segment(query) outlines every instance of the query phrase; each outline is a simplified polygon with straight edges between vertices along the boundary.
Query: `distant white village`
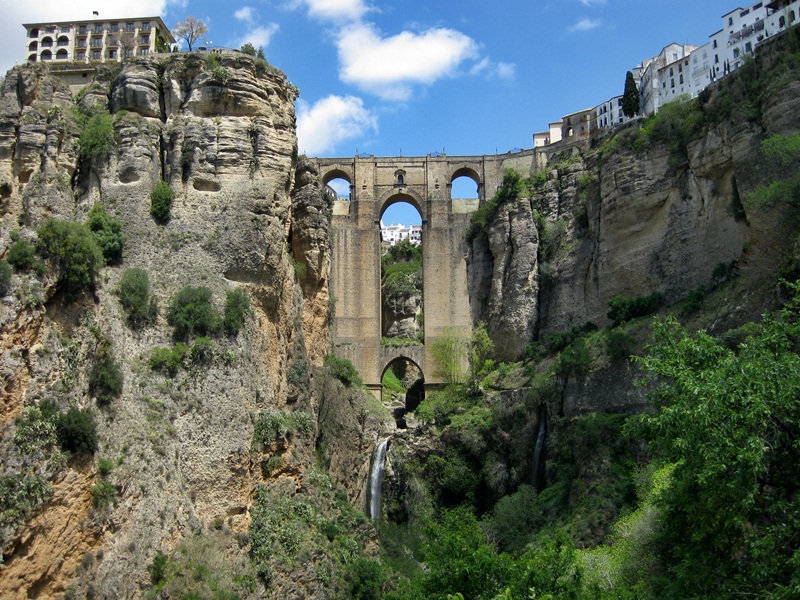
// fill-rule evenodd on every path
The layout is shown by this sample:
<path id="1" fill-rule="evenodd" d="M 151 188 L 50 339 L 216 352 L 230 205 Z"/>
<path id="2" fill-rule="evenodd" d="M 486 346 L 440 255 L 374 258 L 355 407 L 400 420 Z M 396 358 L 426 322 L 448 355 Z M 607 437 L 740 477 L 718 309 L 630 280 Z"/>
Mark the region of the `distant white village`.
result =
<path id="1" fill-rule="evenodd" d="M 754 54 L 759 44 L 794 24 L 800 11 L 800 0 L 775 0 L 768 2 L 758 2 L 746 8 L 735 8 L 721 17 L 722 28 L 710 35 L 707 43 L 701 46 L 672 43 L 664 47 L 658 55 L 646 59 L 631 70 L 640 95 L 640 108 L 638 117 L 656 113 L 661 106 L 684 95 L 695 97 L 707 86 L 737 69 Z M 595 131 L 607 129 L 637 117 L 627 117 L 622 112 L 622 96 L 618 95 L 597 106 L 569 114 L 550 124 L 547 131 L 533 134 L 534 147 L 541 147 L 572 138 L 588 137 Z"/>
<path id="2" fill-rule="evenodd" d="M 408 225 L 397 224 L 385 225 L 381 219 L 380 226 L 382 243 L 385 247 L 392 246 L 403 240 L 409 240 L 412 245 L 420 245 L 421 241 L 422 225 Z"/>

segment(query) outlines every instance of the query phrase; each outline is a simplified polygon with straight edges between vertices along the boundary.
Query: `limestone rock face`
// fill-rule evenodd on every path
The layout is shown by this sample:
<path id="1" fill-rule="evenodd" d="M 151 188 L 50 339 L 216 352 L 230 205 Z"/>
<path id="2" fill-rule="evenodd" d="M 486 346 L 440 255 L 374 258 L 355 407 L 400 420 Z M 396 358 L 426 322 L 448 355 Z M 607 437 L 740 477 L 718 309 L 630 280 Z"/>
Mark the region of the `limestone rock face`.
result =
<path id="1" fill-rule="evenodd" d="M 12 230 L 35 243 L 35 229 L 50 216 L 83 221 L 95 203 L 122 221 L 126 238 L 121 265 L 103 268 L 94 291 L 68 303 L 58 294 L 56 274 L 15 273 L 0 306 L 1 439 L 0 458 L 8 468 L 23 468 L 31 458 L 21 457 L 13 444 L 14 418 L 43 399 L 93 410 L 101 443 L 97 456 L 112 459 L 115 466 L 108 478 L 119 496 L 101 511 L 91 508 L 89 489 L 97 480 L 95 459 L 63 468 L 69 490 L 59 488 L 30 529 L 5 540 L 4 566 L 8 575 L 0 581 L 1 597 L 58 596 L 73 587 L 79 595 L 137 598 L 149 585 L 148 566 L 157 552 L 169 553 L 185 538 L 217 521 L 235 533 L 246 531 L 254 486 L 267 478 L 285 481 L 285 489 L 299 490 L 314 453 L 314 435 L 296 439 L 282 451 L 281 470 L 266 473 L 251 448 L 255 421 L 261 410 L 306 411 L 316 424 L 321 401 L 310 392 L 314 377 L 307 363 L 322 364 L 327 352 L 329 246 L 327 205 L 314 174 L 297 164 L 293 101 L 296 91 L 280 72 L 256 67 L 252 58 L 236 53 L 220 56 L 220 71 L 211 72 L 200 55 L 165 55 L 123 63 L 121 70 L 101 70 L 78 100 L 42 66 L 26 65 L 9 72 L 0 95 L 0 255 L 10 247 Z M 175 342 L 164 314 L 172 298 L 182 287 L 209 287 L 215 307 L 222 312 L 228 292 L 237 289 L 247 294 L 251 308 L 238 335 L 215 335 L 208 353 L 184 364 L 174 378 L 148 368 L 148 358 L 156 346 L 171 348 Z M 138 330 L 130 329 L 116 293 L 124 270 L 135 267 L 147 270 L 151 292 L 161 308 L 157 321 Z M 71 118 L 73 109 L 111 113 L 115 145 L 107 155 L 91 159 L 79 157 L 80 125 Z M 124 376 L 123 393 L 104 408 L 88 393 L 87 374 L 101 345 L 110 349 Z M 150 216 L 151 192 L 159 180 L 167 181 L 174 193 L 169 221 L 160 225 Z M 77 525 L 64 529 L 46 515 L 69 498 L 80 498 L 71 513 L 62 512 Z M 348 474 L 339 479 L 357 499 L 362 486 Z M 300 364 L 301 382 L 287 383 L 290 366 Z M 291 259 L 308 267 L 298 282 Z M 361 423 L 366 461 L 371 438 Z M 351 466 L 354 459 L 333 456 L 332 463 Z M 336 452 L 354 453 L 343 441 Z M 289 574 L 276 572 L 276 585 Z"/>
<path id="2" fill-rule="evenodd" d="M 494 342 L 498 360 L 513 360 L 520 355 L 533 336 L 538 319 L 538 257 L 539 235 L 533 219 L 529 199 L 520 199 L 515 205 L 499 210 L 497 217 L 490 225 L 487 236 L 483 239 L 474 238 L 471 257 L 468 261 L 476 271 L 481 271 L 491 264 L 491 278 L 474 276 L 473 280 L 474 292 L 478 298 L 483 298 L 483 310 L 478 313 L 478 319 L 485 322 L 487 331 Z"/>

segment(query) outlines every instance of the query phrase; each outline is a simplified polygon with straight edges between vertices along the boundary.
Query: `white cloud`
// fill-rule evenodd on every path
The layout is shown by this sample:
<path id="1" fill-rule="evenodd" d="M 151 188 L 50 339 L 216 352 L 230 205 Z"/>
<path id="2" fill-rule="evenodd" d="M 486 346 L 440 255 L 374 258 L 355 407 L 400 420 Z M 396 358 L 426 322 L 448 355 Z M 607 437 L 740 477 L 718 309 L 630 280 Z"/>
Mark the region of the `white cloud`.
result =
<path id="1" fill-rule="evenodd" d="M 516 65 L 512 63 L 500 62 L 493 62 L 487 56 L 474 65 L 470 70 L 470 74 L 474 75 L 483 74 L 488 77 L 496 77 L 503 79 L 510 80 L 514 78 L 516 71 Z"/>
<path id="2" fill-rule="evenodd" d="M 275 23 L 271 23 L 267 25 L 253 28 L 248 31 L 242 36 L 237 39 L 231 46 L 235 48 L 239 48 L 246 43 L 250 43 L 256 48 L 262 47 L 266 49 L 275 33 L 279 30 L 279 25 Z"/>
<path id="3" fill-rule="evenodd" d="M 246 6 L 234 12 L 234 16 L 236 19 L 248 22 L 252 22 L 254 15 L 253 8 L 249 6 Z"/>
<path id="4" fill-rule="evenodd" d="M 310 16 L 325 20 L 341 22 L 342 21 L 358 21 L 369 9 L 363 0 L 300 0 L 296 5 L 306 6 Z"/>
<path id="5" fill-rule="evenodd" d="M 314 156 L 331 151 L 342 141 L 358 137 L 370 130 L 377 130 L 377 117 L 365 108 L 362 99 L 352 96 L 343 97 L 331 95 L 321 99 L 312 106 L 300 98 L 297 103 L 297 134 L 299 151 Z"/>
<path id="6" fill-rule="evenodd" d="M 571 32 L 582 32 L 591 30 L 596 28 L 600 26 L 602 21 L 599 19 L 594 19 L 585 18 L 581 19 L 568 29 Z"/>
<path id="7" fill-rule="evenodd" d="M 443 77 L 454 74 L 461 63 L 466 59 L 474 57 L 477 51 L 477 44 L 469 37 L 455 30 L 440 28 L 417 33 L 406 31 L 387 38 L 382 38 L 374 26 L 366 23 L 355 23 L 342 31 L 337 41 L 340 64 L 340 79 L 387 100 L 406 100 L 411 96 L 413 84 L 430 84 Z"/>
<path id="8" fill-rule="evenodd" d="M 67 2 L 60 0 L 37 0 L 33 2 L 20 2 L 13 0 L 0 0 L 0 16 L 0 35 L 3 42 L 0 46 L 0 76 L 17 63 L 25 61 L 25 31 L 21 24 L 46 21 L 62 21 L 93 18 L 93 11 L 99 11 L 99 18 L 125 18 L 131 16 L 131 0 L 71 0 Z M 171 26 L 186 15 L 176 13 L 174 19 L 166 19 L 171 15 L 168 11 L 170 7 L 180 7 L 185 5 L 185 0 L 138 0 L 135 9 L 136 15 L 161 15 L 167 25 Z"/>

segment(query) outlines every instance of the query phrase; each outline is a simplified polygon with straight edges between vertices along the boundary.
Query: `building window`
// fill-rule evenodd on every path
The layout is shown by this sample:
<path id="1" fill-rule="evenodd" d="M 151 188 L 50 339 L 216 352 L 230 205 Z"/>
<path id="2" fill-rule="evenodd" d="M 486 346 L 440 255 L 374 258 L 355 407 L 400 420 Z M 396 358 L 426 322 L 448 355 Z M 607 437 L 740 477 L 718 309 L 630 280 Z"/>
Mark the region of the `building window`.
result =
<path id="1" fill-rule="evenodd" d="M 117 57 L 117 51 L 112 49 L 108 51 L 108 58 L 111 59 L 116 59 Z"/>
<path id="2" fill-rule="evenodd" d="M 60 28 L 60 32 L 64 33 L 68 33 L 71 31 L 71 27 L 69 26 L 63 26 Z"/>
<path id="3" fill-rule="evenodd" d="M 728 21 L 728 25 L 731 26 L 733 25 L 733 17 L 729 17 Z"/>
<path id="4" fill-rule="evenodd" d="M 118 32 L 119 30 L 119 24 L 117 23 L 112 23 L 111 26 L 111 32 Z"/>
<path id="5" fill-rule="evenodd" d="M 718 46 L 717 40 L 715 40 L 717 39 L 713 40 L 713 48 L 715 48 L 715 50 Z"/>
<path id="6" fill-rule="evenodd" d="M 81 40 L 77 40 L 77 47 L 80 48 L 86 48 L 87 44 L 85 39 L 79 39 Z"/>
<path id="7" fill-rule="evenodd" d="M 125 57 L 132 57 L 133 55 L 133 49 L 129 48 L 125 48 Z"/>
<path id="8" fill-rule="evenodd" d="M 48 61 L 52 59 L 52 53 L 48 50 L 46 50 L 41 53 L 41 60 L 44 61 Z"/>
<path id="9" fill-rule="evenodd" d="M 86 56 L 86 54 L 85 50 L 78 50 L 76 54 L 76 59 L 81 61 L 85 60 Z"/>
<path id="10" fill-rule="evenodd" d="M 150 29 L 150 22 L 148 21 L 144 22 L 142 24 L 141 30 L 144 31 L 149 31 Z"/>
<path id="11" fill-rule="evenodd" d="M 779 21 L 779 26 L 781 29 L 785 27 L 786 23 L 785 17 L 784 16 L 780 16 Z"/>
<path id="12" fill-rule="evenodd" d="M 56 57 L 57 60 L 67 60 L 68 58 L 68 52 L 67 50 L 62 48 L 63 49 L 58 50 Z"/>
<path id="13" fill-rule="evenodd" d="M 126 23 L 126 31 L 131 32 L 135 31 L 134 30 L 134 23 L 130 22 L 128 23 Z"/>
<path id="14" fill-rule="evenodd" d="M 679 79 L 679 84 L 681 84 L 681 86 L 684 82 L 683 74 L 680 74 Z"/>
<path id="15" fill-rule="evenodd" d="M 52 47 L 52 39 L 48 37 L 46 37 L 42 39 L 41 44 L 42 47 Z"/>
<path id="16" fill-rule="evenodd" d="M 141 48 L 139 52 L 139 56 L 148 56 L 149 52 L 149 49 L 147 48 Z"/>
<path id="17" fill-rule="evenodd" d="M 150 39 L 149 35 L 142 35 L 141 37 L 141 41 L 140 43 L 144 45 L 149 45 L 150 41 Z"/>
<path id="18" fill-rule="evenodd" d="M 673 79 L 671 79 L 671 88 L 674 88 L 675 86 L 675 80 Z"/>
<path id="19" fill-rule="evenodd" d="M 751 42 L 747 42 L 745 48 L 745 52 L 749 54 L 750 53 L 752 53 L 752 44 Z"/>
<path id="20" fill-rule="evenodd" d="M 102 58 L 102 51 L 100 50 L 92 50 L 91 55 L 92 60 L 101 60 Z"/>
<path id="21" fill-rule="evenodd" d="M 715 64 L 718 64 L 719 62 L 719 57 L 716 53 L 714 59 Z"/>
<path id="22" fill-rule="evenodd" d="M 30 38 L 38 38 L 39 36 L 39 32 L 38 28 L 34 28 L 30 30 L 29 35 Z"/>
<path id="23" fill-rule="evenodd" d="M 670 77 L 673 77 L 674 75 L 673 69 L 674 68 L 670 67 Z"/>
<path id="24" fill-rule="evenodd" d="M 87 32 L 87 26 L 85 25 L 79 25 L 79 34 L 86 34 Z"/>
<path id="25" fill-rule="evenodd" d="M 738 58 L 740 56 L 740 52 L 739 48 L 734 48 L 733 52 L 733 56 L 734 58 Z"/>
<path id="26" fill-rule="evenodd" d="M 69 40 L 66 36 L 62 36 L 58 38 L 57 42 L 57 46 L 62 47 L 67 47 L 69 44 Z"/>
<path id="27" fill-rule="evenodd" d="M 749 14 L 750 10 L 749 9 L 742 11 L 740 14 L 740 18 L 742 18 Z"/>
<path id="28" fill-rule="evenodd" d="M 31 51 L 36 51 L 38 47 L 38 43 L 36 41 L 32 41 L 29 45 L 28 50 Z"/>
<path id="29" fill-rule="evenodd" d="M 102 38 L 98 37 L 92 37 L 90 41 L 91 48 L 92 47 L 101 47 L 102 45 Z"/>
<path id="30" fill-rule="evenodd" d="M 102 33 L 103 31 L 102 25 L 100 24 L 95 24 L 94 27 L 94 33 Z"/>

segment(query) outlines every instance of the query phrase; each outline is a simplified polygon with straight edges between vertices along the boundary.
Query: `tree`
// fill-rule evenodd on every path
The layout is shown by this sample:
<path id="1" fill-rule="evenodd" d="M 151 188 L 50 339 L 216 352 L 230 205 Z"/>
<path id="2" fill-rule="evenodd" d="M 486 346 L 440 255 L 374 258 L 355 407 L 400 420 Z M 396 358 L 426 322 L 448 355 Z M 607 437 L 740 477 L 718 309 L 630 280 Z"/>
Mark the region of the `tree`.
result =
<path id="1" fill-rule="evenodd" d="M 256 48 L 254 47 L 252 43 L 248 42 L 246 42 L 241 46 L 240 51 L 246 54 L 251 56 L 255 56 L 257 52 Z"/>
<path id="2" fill-rule="evenodd" d="M 796 467 L 800 462 L 800 357 L 796 351 L 800 331 L 800 285 L 793 285 L 794 300 L 775 316 L 767 315 L 751 336 L 732 350 L 702 331 L 692 335 L 672 319 L 654 325 L 655 344 L 640 362 L 650 382 L 657 385 L 651 393 L 658 412 L 640 418 L 662 459 L 675 465 L 670 482 L 660 498 L 664 511 L 662 539 L 665 597 L 729 597 L 733 595 L 759 597 L 790 597 L 788 590 L 800 590 L 800 495 L 800 473 Z"/>
<path id="3" fill-rule="evenodd" d="M 628 117 L 632 117 L 639 113 L 640 105 L 640 98 L 639 91 L 631 71 L 627 71 L 622 102 L 622 106 L 623 114 Z"/>
<path id="4" fill-rule="evenodd" d="M 174 37 L 179 40 L 183 40 L 187 43 L 188 49 L 191 53 L 193 44 L 199 39 L 207 33 L 208 29 L 204 22 L 192 16 L 188 16 L 185 20 L 177 23 L 172 31 Z"/>

